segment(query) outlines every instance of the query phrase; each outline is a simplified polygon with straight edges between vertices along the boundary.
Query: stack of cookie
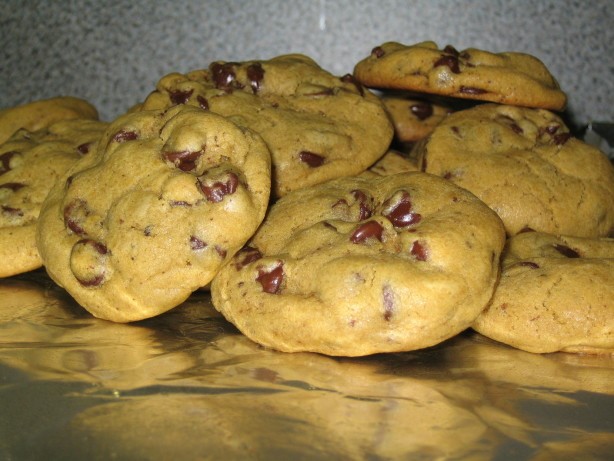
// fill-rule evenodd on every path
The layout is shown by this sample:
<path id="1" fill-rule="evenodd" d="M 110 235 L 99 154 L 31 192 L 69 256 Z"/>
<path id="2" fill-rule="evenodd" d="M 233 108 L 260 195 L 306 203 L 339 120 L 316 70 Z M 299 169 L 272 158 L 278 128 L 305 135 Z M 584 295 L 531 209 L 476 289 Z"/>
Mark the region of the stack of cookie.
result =
<path id="1" fill-rule="evenodd" d="M 0 147 L 3 277 L 44 266 L 49 275 L 95 317 L 118 322 L 131 322 L 158 315 L 181 304 L 195 289 L 210 288 L 214 307 L 253 341 L 280 351 L 311 351 L 340 357 L 420 349 L 437 344 L 471 327 L 495 339 L 530 351 L 612 352 L 614 241 L 605 237 L 614 229 L 614 168 L 602 153 L 574 138 L 555 111 L 565 108 L 566 97 L 540 60 L 521 53 L 494 54 L 473 49 L 460 52 L 428 42 L 415 45 L 383 44 L 355 66 L 353 75 L 334 76 L 305 55 L 286 55 L 267 60 L 211 63 L 206 69 L 166 75 L 142 102 L 108 124 L 96 120 L 96 113 L 47 119 L 30 126 L 0 111 L 0 129 L 11 132 Z M 39 173 L 42 155 L 50 159 L 61 155 L 70 156 L 54 173 Z M 30 246 L 28 264 L 16 264 L 23 253 L 8 236 L 24 235 Z M 589 273 L 568 292 L 565 280 Z"/>

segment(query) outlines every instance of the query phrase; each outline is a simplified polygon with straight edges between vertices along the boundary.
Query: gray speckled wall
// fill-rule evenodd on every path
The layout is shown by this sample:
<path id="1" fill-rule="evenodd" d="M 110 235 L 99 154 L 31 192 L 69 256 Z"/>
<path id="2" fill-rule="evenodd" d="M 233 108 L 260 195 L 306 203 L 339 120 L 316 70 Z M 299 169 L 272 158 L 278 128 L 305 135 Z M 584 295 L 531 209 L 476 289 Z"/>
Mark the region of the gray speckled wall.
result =
<path id="1" fill-rule="evenodd" d="M 111 119 L 145 97 L 161 76 L 172 71 L 183 72 L 207 66 L 211 60 L 263 59 L 290 52 L 301 52 L 309 55 L 330 71 L 340 75 L 351 71 L 355 63 L 384 41 L 393 40 L 408 44 L 430 39 L 442 46 L 449 43 L 459 49 L 475 47 L 495 52 L 520 51 L 535 55 L 547 65 L 569 96 L 568 113 L 570 120 L 580 125 L 592 120 L 614 121 L 614 5 L 612 0 L 466 0 L 462 1 L 422 0 L 335 1 L 331 0 L 274 0 L 242 1 L 238 0 L 182 1 L 123 0 L 113 1 L 81 0 L 3 0 L 0 10 L 0 108 L 61 94 L 78 96 L 87 99 L 97 106 L 103 119 Z"/>

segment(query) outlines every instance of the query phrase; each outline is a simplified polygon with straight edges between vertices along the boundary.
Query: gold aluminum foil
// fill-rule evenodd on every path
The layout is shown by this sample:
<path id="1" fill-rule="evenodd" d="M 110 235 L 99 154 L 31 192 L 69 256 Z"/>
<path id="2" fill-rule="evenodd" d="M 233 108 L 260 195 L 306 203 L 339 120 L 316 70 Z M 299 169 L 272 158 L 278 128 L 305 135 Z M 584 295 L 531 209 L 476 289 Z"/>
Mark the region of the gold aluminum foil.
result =
<path id="1" fill-rule="evenodd" d="M 207 291 L 195 293 L 187 302 L 162 316 L 132 324 L 116 324 L 93 318 L 40 271 L 0 281 L 0 460 L 241 460 L 245 459 L 298 460 L 557 460 L 561 459 L 606 460 L 614 453 L 614 357 L 558 354 L 536 355 L 497 344 L 469 331 L 433 348 L 413 352 L 346 359 L 307 353 L 287 354 L 264 349 L 241 335 L 214 310 Z"/>

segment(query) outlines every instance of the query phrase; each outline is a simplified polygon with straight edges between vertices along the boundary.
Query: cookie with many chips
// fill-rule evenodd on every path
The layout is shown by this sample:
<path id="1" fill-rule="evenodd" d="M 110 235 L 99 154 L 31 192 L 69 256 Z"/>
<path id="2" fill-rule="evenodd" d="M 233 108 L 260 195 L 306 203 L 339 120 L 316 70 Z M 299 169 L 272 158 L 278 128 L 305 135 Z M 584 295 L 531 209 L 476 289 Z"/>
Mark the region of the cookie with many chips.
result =
<path id="1" fill-rule="evenodd" d="M 107 124 L 96 120 L 75 119 L 56 122 L 45 128 L 35 131 L 21 129 L 0 146 L 0 277 L 7 277 L 39 268 L 42 262 L 36 246 L 35 234 L 37 221 L 42 204 L 54 184 L 74 164 L 95 147 Z"/>
<path id="2" fill-rule="evenodd" d="M 528 232 L 512 237 L 508 242 L 504 253 L 501 279 L 488 308 L 476 319 L 473 328 L 487 337 L 523 350 L 539 353 L 562 351 L 578 353 L 614 353 L 614 239 L 608 238 L 593 239 L 562 236 L 533 232 Z"/>
<path id="3" fill-rule="evenodd" d="M 558 83 L 541 60 L 529 54 L 514 52 L 494 53 L 474 48 L 470 48 L 460 51 L 449 45 L 441 49 L 432 40 L 410 45 L 406 45 L 396 42 L 387 42 L 374 48 L 369 56 L 357 63 L 354 69 L 354 77 L 360 82 L 368 87 L 403 90 L 467 99 L 554 110 L 561 110 L 565 108 L 567 98 Z"/>
<path id="4" fill-rule="evenodd" d="M 139 111 L 119 117 L 105 131 L 97 150 L 69 171 L 64 179 L 50 193 L 41 210 L 37 235 L 38 247 L 49 275 L 94 316 L 117 322 L 133 321 L 155 316 L 180 304 L 195 290 L 208 284 L 217 271 L 252 235 L 264 217 L 270 195 L 270 152 L 259 136 L 221 116 L 189 105 L 159 111 Z"/>
<path id="5" fill-rule="evenodd" d="M 381 157 L 388 149 L 393 133 L 393 128 L 380 99 L 358 84 L 351 76 L 337 77 L 318 66 L 313 60 L 303 55 L 294 54 L 281 56 L 272 59 L 241 62 L 214 62 L 206 69 L 194 71 L 186 74 L 173 73 L 163 77 L 142 105 L 143 109 L 160 109 L 183 104 L 194 105 L 228 117 L 260 134 L 271 150 L 273 173 L 273 192 L 275 196 L 282 196 L 292 190 L 323 182 L 334 178 L 359 174 Z"/>
<path id="6" fill-rule="evenodd" d="M 614 231 L 614 167 L 600 150 L 572 136 L 560 117 L 551 111 L 493 104 L 483 104 L 476 107 L 453 113 L 440 123 L 429 136 L 415 145 L 412 153 L 423 171 L 441 176 L 472 192 L 500 215 L 510 236 L 528 229 L 547 233 L 588 237 L 603 237 Z"/>
<path id="7" fill-rule="evenodd" d="M 252 240 L 213 280 L 211 288 L 213 305 L 243 333 L 257 343 L 286 352 L 308 351 L 337 356 L 358 356 L 383 352 L 405 351 L 432 346 L 466 329 L 485 307 L 492 294 L 498 274 L 499 258 L 505 239 L 504 227 L 496 214 L 469 192 L 433 175 L 414 172 L 381 177 L 371 176 L 341 178 L 290 193 L 279 200 L 270 208 L 266 219 Z"/>

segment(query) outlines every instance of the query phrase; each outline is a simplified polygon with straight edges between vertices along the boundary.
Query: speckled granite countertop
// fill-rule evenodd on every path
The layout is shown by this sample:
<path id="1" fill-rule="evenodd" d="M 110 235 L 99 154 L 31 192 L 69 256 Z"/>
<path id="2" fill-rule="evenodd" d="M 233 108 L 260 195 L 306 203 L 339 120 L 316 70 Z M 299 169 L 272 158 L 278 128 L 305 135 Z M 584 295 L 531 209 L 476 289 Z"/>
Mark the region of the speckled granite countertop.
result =
<path id="1" fill-rule="evenodd" d="M 310 55 L 328 70 L 339 75 L 346 73 L 376 45 L 389 40 L 410 44 L 429 39 L 441 45 L 451 44 L 458 48 L 476 47 L 495 52 L 520 51 L 532 54 L 544 61 L 569 96 L 568 117 L 579 126 L 593 120 L 614 120 L 614 27 L 614 11 L 611 0 L 596 0 L 589 3 L 573 0 L 466 0 L 462 1 L 428 0 L 402 1 L 264 0 L 248 2 L 236 0 L 184 1 L 179 2 L 139 0 L 100 1 L 86 0 L 47 2 L 43 0 L 4 0 L 1 12 L 0 108 L 61 94 L 68 94 L 88 99 L 98 107 L 103 119 L 113 118 L 147 95 L 161 76 L 172 71 L 183 72 L 204 67 L 212 60 L 266 59 L 279 54 L 298 52 Z"/>

